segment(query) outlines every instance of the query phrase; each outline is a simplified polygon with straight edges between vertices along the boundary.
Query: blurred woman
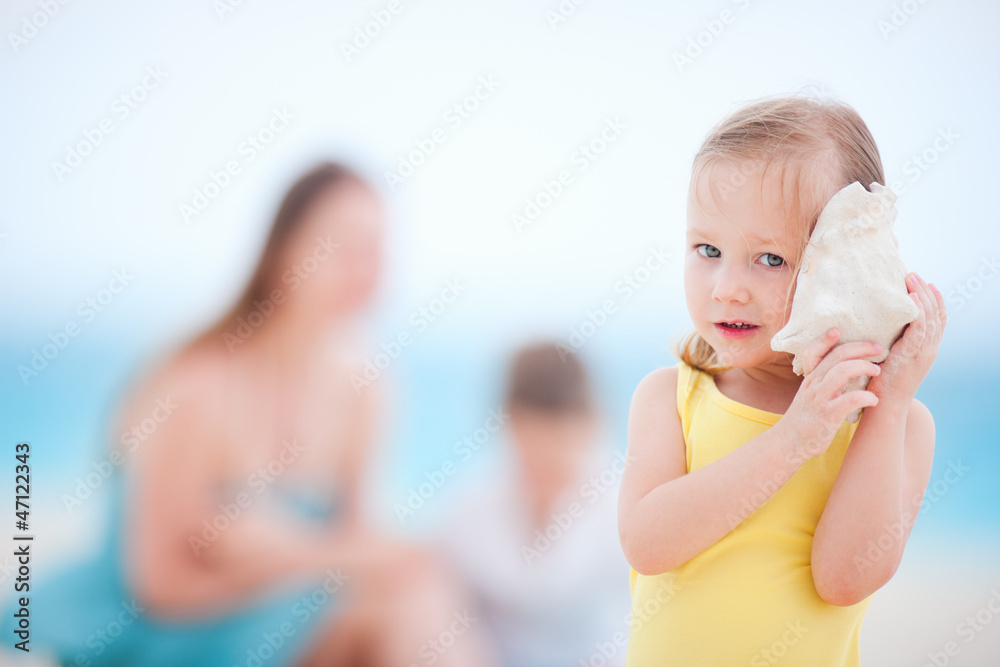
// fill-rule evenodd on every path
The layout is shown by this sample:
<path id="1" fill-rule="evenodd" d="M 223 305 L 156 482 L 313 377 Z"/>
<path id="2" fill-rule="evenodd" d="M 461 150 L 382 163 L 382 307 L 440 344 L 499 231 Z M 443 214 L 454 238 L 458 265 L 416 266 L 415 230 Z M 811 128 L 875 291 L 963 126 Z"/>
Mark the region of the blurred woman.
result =
<path id="1" fill-rule="evenodd" d="M 473 620 L 434 562 L 417 550 L 389 540 L 368 528 L 360 510 L 367 457 L 379 422 L 378 387 L 351 384 L 365 350 L 355 317 L 370 300 L 379 276 L 384 214 L 372 189 L 343 166 L 325 163 L 311 170 L 293 185 L 282 203 L 255 273 L 233 310 L 141 381 L 123 408 L 120 430 L 142 423 L 158 406 L 163 420 L 129 456 L 123 485 L 118 488 L 122 533 L 113 535 L 101 571 L 67 573 L 62 586 L 87 599 L 87 614 L 70 623 L 44 623 L 60 660 L 71 664 L 232 665 L 489 665 Z M 118 623 L 117 635 L 92 639 L 108 623 Z"/>

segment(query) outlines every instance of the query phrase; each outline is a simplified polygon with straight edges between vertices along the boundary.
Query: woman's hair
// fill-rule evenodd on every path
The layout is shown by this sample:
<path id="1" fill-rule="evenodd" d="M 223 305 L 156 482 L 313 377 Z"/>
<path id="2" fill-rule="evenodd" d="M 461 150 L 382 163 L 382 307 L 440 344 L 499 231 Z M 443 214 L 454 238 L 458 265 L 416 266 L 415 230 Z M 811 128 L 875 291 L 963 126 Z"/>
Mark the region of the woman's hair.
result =
<path id="1" fill-rule="evenodd" d="M 213 325 L 193 341 L 192 345 L 202 342 L 217 341 L 236 323 L 237 318 L 245 316 L 255 307 L 254 303 L 270 298 L 267 291 L 273 288 L 276 274 L 282 268 L 280 264 L 285 247 L 299 228 L 309 209 L 319 197 L 335 186 L 350 182 L 366 185 L 360 176 L 345 166 L 331 162 L 321 162 L 304 174 L 292 185 L 282 201 L 272 225 L 260 259 L 245 289 L 232 307 Z"/>
<path id="2" fill-rule="evenodd" d="M 520 349 L 514 356 L 509 365 L 505 402 L 506 408 L 525 408 L 540 412 L 555 413 L 589 412 L 593 403 L 586 370 L 575 354 L 555 343 L 542 342 Z"/>
<path id="3" fill-rule="evenodd" d="M 819 215 L 826 203 L 821 200 L 824 192 L 837 191 L 856 181 L 868 189 L 873 182 L 885 183 L 881 159 L 874 139 L 858 112 L 846 103 L 830 98 L 819 99 L 799 94 L 759 99 L 744 106 L 728 116 L 711 130 L 694 158 L 689 193 L 700 202 L 697 184 L 702 175 L 718 162 L 732 162 L 748 167 L 730 183 L 719 184 L 719 190 L 741 186 L 748 175 L 760 178 L 762 196 L 766 171 L 776 166 L 782 186 L 781 200 L 786 219 L 803 231 L 797 257 L 801 257 Z M 685 336 L 675 349 L 676 356 L 694 368 L 714 373 L 725 369 L 714 350 L 695 330 Z M 792 195 L 790 207 L 785 204 L 784 189 L 789 183 Z M 786 305 L 796 283 L 793 279 L 786 297 Z M 714 198 L 714 188 L 708 188 Z"/>

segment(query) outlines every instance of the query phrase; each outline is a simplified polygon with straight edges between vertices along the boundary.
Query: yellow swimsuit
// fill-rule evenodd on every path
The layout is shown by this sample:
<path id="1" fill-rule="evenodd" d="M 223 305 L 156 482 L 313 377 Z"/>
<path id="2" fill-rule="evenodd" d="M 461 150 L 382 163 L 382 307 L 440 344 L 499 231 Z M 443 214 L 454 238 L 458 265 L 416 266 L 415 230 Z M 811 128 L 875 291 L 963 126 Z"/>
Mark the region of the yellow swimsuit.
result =
<path id="1" fill-rule="evenodd" d="M 872 596 L 849 608 L 826 604 L 815 591 L 810 564 L 812 541 L 818 522 L 857 424 L 843 423 L 825 454 L 809 460 L 756 512 L 745 511 L 732 522 L 749 516 L 717 543 L 674 570 L 650 577 L 632 572 L 633 603 L 626 663 L 628 667 L 696 666 L 803 667 L 846 667 L 859 665 L 859 631 Z M 688 472 L 707 465 L 729 453 L 775 424 L 781 416 L 738 403 L 719 392 L 712 376 L 680 362 L 676 404 L 682 422 Z"/>

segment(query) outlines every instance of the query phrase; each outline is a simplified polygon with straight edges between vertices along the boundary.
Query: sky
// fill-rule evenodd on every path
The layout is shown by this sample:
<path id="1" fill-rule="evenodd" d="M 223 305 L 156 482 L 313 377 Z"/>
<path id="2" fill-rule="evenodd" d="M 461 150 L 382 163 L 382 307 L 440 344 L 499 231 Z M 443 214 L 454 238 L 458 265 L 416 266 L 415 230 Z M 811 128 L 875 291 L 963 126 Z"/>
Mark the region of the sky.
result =
<path id="1" fill-rule="evenodd" d="M 10 101 L 0 109 L 5 173 L 0 182 L 0 275 L 4 338 L 24 351 L 4 362 L 9 375 L 55 332 L 75 321 L 90 341 L 123 340 L 153 348 L 199 329 L 231 301 L 249 274 L 283 189 L 314 159 L 335 156 L 360 168 L 380 187 L 390 212 L 389 268 L 374 316 L 386 340 L 454 279 L 468 288 L 424 343 L 445 347 L 471 340 L 490 346 L 527 331 L 565 337 L 608 297 L 618 300 L 614 330 L 642 342 L 660 341 L 688 328 L 679 259 L 691 159 L 710 127 L 742 103 L 764 95 L 802 90 L 835 95 L 857 108 L 876 138 L 889 182 L 899 194 L 896 232 L 904 261 L 948 295 L 950 320 L 941 358 L 978 360 L 984 328 L 996 323 L 1000 293 L 994 260 L 1000 241 L 1000 226 L 990 198 L 995 151 L 1000 45 L 995 38 L 999 7 L 990 2 L 923 3 L 663 2 L 498 2 L 485 6 L 454 1 L 325 3 L 192 0 L 167 4 L 107 1 L 57 4 L 48 18 L 38 2 L 6 2 L 0 18 L 3 34 L 0 79 Z M 133 278 L 105 309 L 86 322 L 79 304 L 99 294 L 122 269 Z M 617 288 L 657 251 L 670 258 L 628 301 Z"/>

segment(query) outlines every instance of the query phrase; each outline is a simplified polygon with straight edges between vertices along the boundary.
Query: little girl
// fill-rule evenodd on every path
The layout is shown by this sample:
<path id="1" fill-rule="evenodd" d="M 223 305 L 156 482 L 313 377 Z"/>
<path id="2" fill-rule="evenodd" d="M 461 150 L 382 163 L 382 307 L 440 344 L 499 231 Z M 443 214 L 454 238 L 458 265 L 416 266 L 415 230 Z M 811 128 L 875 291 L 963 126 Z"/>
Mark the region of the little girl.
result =
<path id="1" fill-rule="evenodd" d="M 842 103 L 791 96 L 757 102 L 735 112 L 712 131 L 695 157 L 689 195 L 685 254 L 685 293 L 695 331 L 680 345 L 678 365 L 651 372 L 636 388 L 630 411 L 628 450 L 636 464 L 625 469 L 619 500 L 619 531 L 623 550 L 632 567 L 633 604 L 627 659 L 629 667 L 669 665 L 818 667 L 859 665 L 859 630 L 871 597 L 896 571 L 930 476 L 935 438 L 933 416 L 914 396 L 934 360 L 946 319 L 942 293 L 913 273 L 905 283 L 920 312 L 879 365 L 864 360 L 882 349 L 876 342 L 839 342 L 834 328 L 806 349 L 804 377 L 793 374 L 790 354 L 772 352 L 769 340 L 788 320 L 796 267 L 820 211 L 833 195 L 849 183 L 885 183 L 877 146 L 857 111 Z M 866 390 L 843 391 L 846 384 L 858 375 L 871 378 Z M 857 424 L 844 421 L 858 407 L 865 410 Z"/>

